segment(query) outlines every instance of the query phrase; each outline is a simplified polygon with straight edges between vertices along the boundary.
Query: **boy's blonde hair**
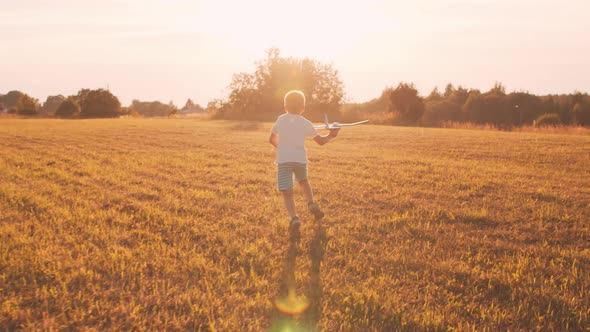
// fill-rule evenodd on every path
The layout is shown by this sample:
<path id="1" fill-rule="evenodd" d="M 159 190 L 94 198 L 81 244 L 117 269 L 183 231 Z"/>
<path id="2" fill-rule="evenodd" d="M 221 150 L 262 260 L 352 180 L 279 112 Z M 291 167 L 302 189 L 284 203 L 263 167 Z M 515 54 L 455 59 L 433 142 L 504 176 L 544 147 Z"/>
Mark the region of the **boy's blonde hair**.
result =
<path id="1" fill-rule="evenodd" d="M 304 110 L 306 101 L 305 96 L 302 91 L 296 90 L 291 90 L 285 94 L 284 99 L 284 106 L 285 110 L 289 113 L 295 113 L 299 114 Z"/>

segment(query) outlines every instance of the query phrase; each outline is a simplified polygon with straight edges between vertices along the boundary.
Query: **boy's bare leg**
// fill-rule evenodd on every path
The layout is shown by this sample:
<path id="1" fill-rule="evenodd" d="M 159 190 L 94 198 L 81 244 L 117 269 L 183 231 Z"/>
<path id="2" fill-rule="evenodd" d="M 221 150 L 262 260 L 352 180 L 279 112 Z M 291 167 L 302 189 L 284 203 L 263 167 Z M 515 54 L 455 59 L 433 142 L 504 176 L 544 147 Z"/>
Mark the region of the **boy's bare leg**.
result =
<path id="1" fill-rule="evenodd" d="M 292 218 L 296 216 L 296 211 L 294 199 L 293 190 L 291 189 L 287 189 L 289 190 L 285 190 L 281 191 L 283 195 L 284 202 L 290 216 Z"/>
<path id="2" fill-rule="evenodd" d="M 313 202 L 313 192 L 310 184 L 308 180 L 306 179 L 299 182 L 299 183 L 303 191 L 308 202 L 308 204 Z"/>
<path id="3" fill-rule="evenodd" d="M 317 221 L 324 217 L 324 213 L 321 210 L 318 205 L 314 203 L 313 196 L 313 192 L 310 184 L 308 180 L 306 179 L 299 182 L 301 187 L 304 192 L 308 202 L 308 207 L 315 217 Z"/>

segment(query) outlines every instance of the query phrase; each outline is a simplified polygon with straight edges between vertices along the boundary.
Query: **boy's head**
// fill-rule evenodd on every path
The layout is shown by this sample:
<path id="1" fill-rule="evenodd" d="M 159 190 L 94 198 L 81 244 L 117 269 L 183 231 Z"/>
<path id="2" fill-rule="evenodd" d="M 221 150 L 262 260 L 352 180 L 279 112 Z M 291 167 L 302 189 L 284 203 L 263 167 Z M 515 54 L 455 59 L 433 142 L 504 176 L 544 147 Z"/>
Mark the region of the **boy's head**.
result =
<path id="1" fill-rule="evenodd" d="M 284 99 L 284 108 L 287 113 L 296 114 L 300 114 L 304 112 L 305 108 L 305 103 L 306 101 L 303 92 L 296 90 L 291 90 L 285 94 Z"/>

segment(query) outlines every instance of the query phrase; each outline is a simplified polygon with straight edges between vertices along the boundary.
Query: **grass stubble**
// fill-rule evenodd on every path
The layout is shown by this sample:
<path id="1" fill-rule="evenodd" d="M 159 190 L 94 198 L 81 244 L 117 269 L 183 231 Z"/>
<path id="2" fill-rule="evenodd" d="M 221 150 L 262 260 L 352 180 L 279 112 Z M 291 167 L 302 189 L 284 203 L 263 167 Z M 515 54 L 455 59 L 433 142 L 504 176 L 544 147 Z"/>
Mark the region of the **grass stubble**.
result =
<path id="1" fill-rule="evenodd" d="M 294 246 L 289 240 L 286 213 L 275 187 L 274 153 L 267 141 L 270 124 L 244 126 L 234 122 L 163 119 L 82 120 L 78 121 L 2 119 L 0 127 L 0 330 L 61 330 L 68 329 L 133 330 L 260 331 L 285 321 L 304 330 L 346 331 L 590 330 L 590 136 L 576 135 L 366 126 L 343 130 L 336 141 L 325 147 L 309 144 L 310 178 L 319 202 L 329 215 L 319 224 L 312 222 L 299 191 L 298 204 L 303 221 L 301 240 Z M 297 294 L 308 298 L 311 307 L 298 317 L 287 317 L 273 308 L 274 300 L 285 293 L 287 279 L 292 280 Z"/>

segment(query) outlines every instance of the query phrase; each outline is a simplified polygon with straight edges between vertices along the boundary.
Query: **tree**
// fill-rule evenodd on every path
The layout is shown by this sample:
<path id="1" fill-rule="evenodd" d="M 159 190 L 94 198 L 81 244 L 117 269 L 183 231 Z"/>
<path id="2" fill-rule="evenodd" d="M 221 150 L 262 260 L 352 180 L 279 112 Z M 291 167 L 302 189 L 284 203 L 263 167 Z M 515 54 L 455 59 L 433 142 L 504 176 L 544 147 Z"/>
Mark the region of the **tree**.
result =
<path id="1" fill-rule="evenodd" d="M 513 124 L 523 125 L 528 123 L 530 124 L 539 116 L 544 113 L 551 112 L 551 110 L 544 112 L 541 98 L 526 92 L 513 92 L 507 95 L 506 94 L 507 103 L 507 107 L 513 110 L 512 120 Z"/>
<path id="2" fill-rule="evenodd" d="M 435 86 L 435 87 L 431 92 L 427 98 L 427 100 L 432 101 L 439 100 L 443 98 L 443 97 L 440 92 L 439 93 L 438 87 Z"/>
<path id="3" fill-rule="evenodd" d="M 505 95 L 506 93 L 506 91 L 504 85 L 500 82 L 495 82 L 493 88 L 487 93 L 500 95 Z"/>
<path id="4" fill-rule="evenodd" d="M 177 113 L 177 109 L 171 101 L 169 104 L 165 104 L 158 101 L 148 102 L 144 102 L 137 100 L 133 100 L 131 104 L 128 109 L 128 113 L 133 114 L 138 114 L 145 117 L 158 117 L 169 116 Z"/>
<path id="5" fill-rule="evenodd" d="M 186 111 L 192 109 L 195 105 L 193 101 L 189 98 L 186 102 L 183 108 L 182 107 L 182 111 Z"/>
<path id="6" fill-rule="evenodd" d="M 93 90 L 83 89 L 78 92 L 77 101 L 81 108 L 80 117 L 83 118 L 109 118 L 121 116 L 121 105 L 117 97 L 113 95 L 110 91 L 102 89 Z"/>
<path id="7" fill-rule="evenodd" d="M 561 124 L 561 121 L 558 113 L 547 113 L 538 117 L 534 122 L 536 126 L 555 126 Z"/>
<path id="8" fill-rule="evenodd" d="M 418 94 L 418 92 L 413 84 L 401 82 L 394 90 L 390 92 L 390 102 L 391 100 L 390 110 L 398 114 L 400 124 L 409 125 L 416 125 L 423 114 L 425 108 L 423 99 Z"/>
<path id="9" fill-rule="evenodd" d="M 513 114 L 515 113 L 514 106 L 509 104 L 505 95 L 502 95 L 497 92 L 488 92 L 483 94 L 475 93 L 470 94 L 463 107 L 463 110 L 467 116 L 466 118 L 471 122 L 492 124 L 500 126 L 509 126 L 514 124 Z"/>
<path id="10" fill-rule="evenodd" d="M 80 107 L 75 98 L 73 97 L 68 97 L 62 102 L 55 112 L 55 116 L 62 118 L 77 118 L 79 117 L 81 112 Z"/>
<path id="11" fill-rule="evenodd" d="M 27 95 L 28 94 L 23 94 L 20 98 L 16 105 L 16 109 L 17 113 L 21 115 L 32 116 L 37 115 L 40 107 L 38 100 Z"/>
<path id="12" fill-rule="evenodd" d="M 576 103 L 573 108 L 572 111 L 572 124 L 574 125 L 578 125 L 578 119 L 580 115 L 582 112 L 582 107 L 580 103 Z"/>
<path id="13" fill-rule="evenodd" d="M 196 104 L 189 98 L 182 109 L 180 110 L 184 113 L 204 112 L 206 110 L 198 104 Z"/>
<path id="14" fill-rule="evenodd" d="M 449 98 L 453 93 L 455 91 L 453 85 L 450 83 L 449 82 L 445 88 L 444 95 L 442 95 L 446 98 Z"/>
<path id="15" fill-rule="evenodd" d="M 177 114 L 178 112 L 178 107 L 174 104 L 172 100 L 170 102 L 169 100 L 168 106 L 167 104 L 169 111 L 168 116 L 173 116 Z"/>
<path id="16" fill-rule="evenodd" d="M 54 114 L 61 104 L 66 98 L 62 95 L 57 95 L 55 96 L 48 96 L 41 109 L 41 111 L 50 114 Z"/>
<path id="17" fill-rule="evenodd" d="M 16 90 L 14 90 L 9 92 L 1 97 L 0 98 L 0 102 L 4 103 L 5 107 L 9 109 L 13 107 L 16 107 L 17 104 L 20 99 L 24 94 L 23 92 Z"/>
<path id="18" fill-rule="evenodd" d="M 425 107 L 424 112 L 422 118 L 424 125 L 431 126 L 441 126 L 446 121 L 458 121 L 459 115 L 460 107 L 449 100 L 441 98 L 437 99 L 428 98 L 425 103 Z"/>
<path id="19" fill-rule="evenodd" d="M 234 75 L 229 86 L 230 94 L 223 108 L 222 116 L 219 110 L 215 116 L 239 118 L 245 118 L 257 120 L 272 120 L 283 112 L 283 97 L 287 91 L 296 89 L 302 91 L 306 96 L 306 116 L 314 120 L 320 120 L 324 114 L 335 115 L 339 114 L 339 108 L 344 95 L 342 83 L 338 77 L 338 72 L 330 65 L 323 64 L 307 58 L 302 59 L 281 57 L 278 49 L 274 48 L 267 51 L 267 58 L 257 63 L 257 70 L 253 73 L 241 73 Z"/>

